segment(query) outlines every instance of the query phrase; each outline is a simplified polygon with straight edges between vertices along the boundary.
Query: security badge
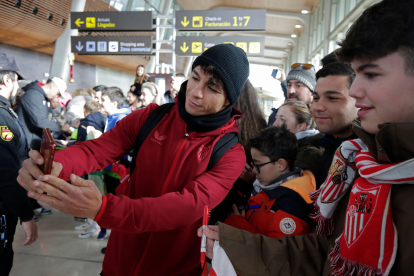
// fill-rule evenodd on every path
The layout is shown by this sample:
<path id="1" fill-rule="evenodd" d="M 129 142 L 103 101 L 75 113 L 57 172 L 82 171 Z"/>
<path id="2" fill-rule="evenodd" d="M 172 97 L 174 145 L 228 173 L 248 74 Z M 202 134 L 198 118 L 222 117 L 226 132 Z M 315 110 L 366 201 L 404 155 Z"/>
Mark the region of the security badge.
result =
<path id="1" fill-rule="evenodd" d="M 1 133 L 1 137 L 3 140 L 8 142 L 12 140 L 14 136 L 14 135 L 11 131 L 7 126 L 0 126 Z"/>

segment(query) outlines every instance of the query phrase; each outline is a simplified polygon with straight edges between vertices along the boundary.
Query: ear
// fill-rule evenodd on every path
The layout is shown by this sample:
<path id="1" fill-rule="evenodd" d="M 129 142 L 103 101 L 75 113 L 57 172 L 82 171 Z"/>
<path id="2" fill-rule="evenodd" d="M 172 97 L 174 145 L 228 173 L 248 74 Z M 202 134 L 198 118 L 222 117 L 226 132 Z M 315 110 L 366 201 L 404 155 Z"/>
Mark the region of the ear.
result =
<path id="1" fill-rule="evenodd" d="M 302 124 L 298 124 L 299 130 L 298 128 L 298 132 L 303 131 L 306 129 L 306 123 L 300 123 Z"/>
<path id="2" fill-rule="evenodd" d="M 9 84 L 11 81 L 12 81 L 9 75 L 7 74 L 3 76 L 2 80 L 3 86 L 4 84 L 7 88 Z"/>
<path id="3" fill-rule="evenodd" d="M 224 107 L 228 107 L 230 104 L 230 102 L 228 98 L 226 96 L 225 104 L 224 102 Z"/>
<path id="4" fill-rule="evenodd" d="M 288 161 L 282 158 L 277 161 L 278 166 L 278 170 L 281 172 L 282 172 L 289 168 L 289 165 Z"/>

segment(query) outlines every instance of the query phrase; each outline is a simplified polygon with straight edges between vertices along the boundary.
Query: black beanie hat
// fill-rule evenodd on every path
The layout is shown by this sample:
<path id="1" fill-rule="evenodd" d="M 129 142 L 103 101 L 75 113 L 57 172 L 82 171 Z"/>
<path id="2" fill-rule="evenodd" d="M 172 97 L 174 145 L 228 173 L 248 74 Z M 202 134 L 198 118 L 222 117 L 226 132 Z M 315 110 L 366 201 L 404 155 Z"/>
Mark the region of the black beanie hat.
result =
<path id="1" fill-rule="evenodd" d="M 236 102 L 249 75 L 249 64 L 246 53 L 242 49 L 231 44 L 218 44 L 208 49 L 195 59 L 192 66 L 192 69 L 199 65 L 210 66 L 210 65 L 214 67 L 214 71 L 218 73 L 224 85 L 230 104 L 231 106 Z"/>

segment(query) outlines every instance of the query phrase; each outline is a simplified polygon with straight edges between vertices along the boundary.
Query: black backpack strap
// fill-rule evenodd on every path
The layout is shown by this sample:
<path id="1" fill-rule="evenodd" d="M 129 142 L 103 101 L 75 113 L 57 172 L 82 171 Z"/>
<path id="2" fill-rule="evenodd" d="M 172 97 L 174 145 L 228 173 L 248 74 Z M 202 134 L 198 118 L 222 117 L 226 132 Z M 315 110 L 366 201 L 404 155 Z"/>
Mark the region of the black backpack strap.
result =
<path id="1" fill-rule="evenodd" d="M 220 158 L 232 147 L 239 142 L 239 137 L 237 133 L 228 133 L 221 137 L 217 142 L 214 147 L 207 168 L 206 172 L 207 171 L 211 170 Z"/>
<path id="2" fill-rule="evenodd" d="M 146 120 L 143 125 L 139 132 L 135 143 L 134 148 L 132 155 L 132 160 L 130 170 L 130 174 L 131 176 L 136 165 L 136 159 L 140 148 L 147 137 L 164 116 L 166 114 L 171 110 L 175 103 L 168 103 L 160 106 L 151 113 Z M 237 133 L 228 133 L 219 139 L 219 140 L 215 145 L 212 152 L 206 172 L 207 171 L 211 170 L 217 162 L 222 156 L 226 152 L 237 143 L 239 142 L 239 137 Z"/>
<path id="3" fill-rule="evenodd" d="M 206 171 L 211 170 L 220 158 L 232 147 L 239 142 L 239 137 L 237 133 L 229 133 L 220 138 L 215 145 L 212 152 L 208 166 Z M 210 214 L 209 223 L 213 225 L 218 221 L 224 221 L 227 217 L 227 212 L 233 202 L 233 194 L 227 195 L 225 199 L 217 206 L 211 210 Z"/>
<path id="4" fill-rule="evenodd" d="M 136 159 L 140 148 L 145 140 L 158 123 L 159 123 L 164 116 L 166 114 L 171 110 L 175 103 L 167 103 L 169 104 L 165 104 L 161 105 L 152 112 L 148 117 L 141 128 L 138 134 L 134 147 L 132 155 L 132 161 L 130 169 L 130 174 L 131 176 L 136 165 Z"/>

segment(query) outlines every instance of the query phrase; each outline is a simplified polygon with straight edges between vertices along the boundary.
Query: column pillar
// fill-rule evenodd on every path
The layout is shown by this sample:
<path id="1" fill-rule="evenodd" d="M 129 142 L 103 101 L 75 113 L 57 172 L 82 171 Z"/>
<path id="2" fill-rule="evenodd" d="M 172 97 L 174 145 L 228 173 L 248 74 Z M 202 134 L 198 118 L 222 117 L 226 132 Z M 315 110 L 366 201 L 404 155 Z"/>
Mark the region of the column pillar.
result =
<path id="1" fill-rule="evenodd" d="M 76 30 L 72 30 L 70 26 L 70 14 L 69 17 L 66 28 L 62 35 L 56 40 L 54 49 L 50 71 L 50 77 L 57 76 L 62 78 L 66 83 L 69 79 L 69 69 L 70 69 L 68 56 L 71 52 L 71 35 L 76 36 L 79 32 Z M 83 12 L 85 7 L 86 0 L 72 0 L 71 12 Z"/>

